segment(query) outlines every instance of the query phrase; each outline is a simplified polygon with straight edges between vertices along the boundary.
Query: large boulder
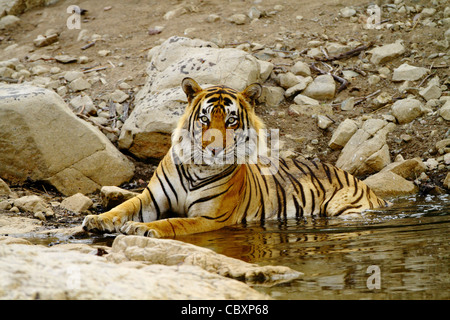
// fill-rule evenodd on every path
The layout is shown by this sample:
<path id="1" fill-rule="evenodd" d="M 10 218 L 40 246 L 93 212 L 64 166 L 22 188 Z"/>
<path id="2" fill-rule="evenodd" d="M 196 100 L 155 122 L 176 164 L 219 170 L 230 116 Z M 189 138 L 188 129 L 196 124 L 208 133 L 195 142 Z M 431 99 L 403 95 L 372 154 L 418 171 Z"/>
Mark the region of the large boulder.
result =
<path id="1" fill-rule="evenodd" d="M 192 39 L 177 37 L 171 37 L 162 44 L 152 49 L 149 53 L 150 61 L 147 70 L 148 77 L 145 85 L 136 96 L 135 108 L 123 125 L 118 143 L 120 148 L 129 150 L 133 154 L 141 159 L 150 158 L 161 158 L 166 154 L 171 144 L 170 136 L 185 108 L 187 100 L 180 86 L 182 79 L 186 77 L 191 77 L 204 87 L 211 85 L 223 84 L 241 91 L 251 83 L 263 81 L 270 74 L 271 64 L 257 59 L 250 54 L 241 50 L 230 48 L 220 49 L 213 43 L 197 39 Z"/>
<path id="2" fill-rule="evenodd" d="M 336 166 L 356 176 L 374 173 L 379 171 L 390 163 L 390 156 L 388 147 L 386 143 L 386 135 L 395 128 L 395 124 L 379 119 L 369 119 L 364 122 L 361 129 L 357 130 L 345 145 L 336 163 Z"/>
<path id="3" fill-rule="evenodd" d="M 118 185 L 129 180 L 134 175 L 134 166 L 125 156 L 121 154 L 99 130 L 86 122 L 76 117 L 59 95 L 52 91 L 28 85 L 0 85 L 0 177 L 10 181 L 21 183 L 28 180 L 35 181 L 44 181 L 54 186 L 62 193 L 66 195 L 72 195 L 79 192 L 84 194 L 93 192 L 99 189 L 104 185 Z"/>
<path id="4" fill-rule="evenodd" d="M 81 300 L 90 299 L 227 299 L 266 299 L 270 298 L 239 281 L 208 272 L 199 267 L 183 264 L 172 266 L 157 264 L 147 265 L 136 261 L 120 263 L 109 262 L 105 256 L 100 256 L 84 253 L 59 246 L 46 247 L 37 245 L 13 244 L 6 245 L 2 244 L 0 248 L 0 300 L 35 299 Z"/>

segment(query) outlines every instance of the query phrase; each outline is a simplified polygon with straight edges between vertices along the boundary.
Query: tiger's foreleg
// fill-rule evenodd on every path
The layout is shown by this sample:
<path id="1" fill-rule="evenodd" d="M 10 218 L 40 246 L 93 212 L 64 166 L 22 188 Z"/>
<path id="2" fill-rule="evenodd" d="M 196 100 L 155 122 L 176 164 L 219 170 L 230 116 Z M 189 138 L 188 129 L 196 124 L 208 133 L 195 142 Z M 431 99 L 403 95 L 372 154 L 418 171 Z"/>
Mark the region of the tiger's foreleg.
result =
<path id="1" fill-rule="evenodd" d="M 159 219 L 161 215 L 171 208 L 169 196 L 163 190 L 160 176 L 163 176 L 163 170 L 160 164 L 148 185 L 140 195 L 126 201 L 107 212 L 99 215 L 89 215 L 85 217 L 82 225 L 83 229 L 87 231 L 100 233 L 111 232 L 120 232 L 121 227 L 128 221 L 145 222 L 153 221 Z"/>
<path id="2" fill-rule="evenodd" d="M 172 237 L 216 230 L 225 226 L 224 224 L 202 217 L 194 217 L 190 218 L 172 218 L 155 221 L 147 223 L 143 223 L 131 221 L 128 222 L 119 230 L 123 233 L 130 235 L 139 235 L 158 238 L 167 237 Z"/>

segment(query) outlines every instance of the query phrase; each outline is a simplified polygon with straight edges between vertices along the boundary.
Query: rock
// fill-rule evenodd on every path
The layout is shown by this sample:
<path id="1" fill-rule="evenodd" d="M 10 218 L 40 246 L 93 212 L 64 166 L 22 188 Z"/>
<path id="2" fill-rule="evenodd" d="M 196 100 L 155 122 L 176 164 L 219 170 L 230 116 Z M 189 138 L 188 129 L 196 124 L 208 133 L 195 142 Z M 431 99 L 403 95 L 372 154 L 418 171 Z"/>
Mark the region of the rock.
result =
<path id="1" fill-rule="evenodd" d="M 0 178 L 0 196 L 9 196 L 11 192 L 11 191 L 8 185 Z"/>
<path id="2" fill-rule="evenodd" d="M 309 84 L 303 92 L 303 94 L 311 98 L 321 100 L 325 100 L 334 98 L 336 88 L 334 80 L 331 75 L 319 75 L 314 79 L 312 83 Z"/>
<path id="3" fill-rule="evenodd" d="M 118 185 L 129 180 L 134 175 L 134 165 L 122 155 L 100 131 L 74 115 L 70 109 L 56 93 L 52 91 L 22 84 L 23 85 L 0 85 L 0 154 L 0 177 L 13 182 L 22 183 L 28 180 L 35 181 L 44 181 L 53 185 L 62 193 L 66 195 L 72 195 L 79 192 L 86 194 L 96 191 L 103 185 Z"/>
<path id="4" fill-rule="evenodd" d="M 118 89 L 114 91 L 110 96 L 113 102 L 121 103 L 128 99 L 129 97 L 129 95 Z"/>
<path id="5" fill-rule="evenodd" d="M 443 118 L 448 121 L 450 121 L 450 100 L 446 100 L 448 101 L 439 109 L 439 115 Z"/>
<path id="6" fill-rule="evenodd" d="M 100 50 L 97 52 L 100 57 L 104 57 L 108 56 L 111 52 L 110 50 Z"/>
<path id="7" fill-rule="evenodd" d="M 32 67 L 31 72 L 34 75 L 41 75 L 49 72 L 49 68 L 47 66 L 43 65 L 37 65 Z"/>
<path id="8" fill-rule="evenodd" d="M 178 37 L 171 37 L 162 44 L 150 50 L 149 55 L 150 60 L 147 70 L 148 77 L 145 85 L 137 94 L 135 98 L 135 108 L 123 125 L 118 144 L 121 149 L 126 149 L 140 159 L 153 158 L 161 158 L 166 154 L 171 144 L 170 136 L 185 109 L 187 101 L 186 97 L 180 86 L 182 79 L 186 77 L 192 77 L 203 87 L 215 84 L 223 84 L 238 90 L 242 90 L 247 86 L 252 83 L 261 81 L 261 62 L 251 55 L 241 50 L 231 48 L 219 49 L 214 43 L 201 40 Z"/>
<path id="9" fill-rule="evenodd" d="M 65 199 L 61 202 L 61 207 L 76 213 L 86 213 L 93 205 L 93 203 L 91 199 L 80 193 L 77 193 Z"/>
<path id="10" fill-rule="evenodd" d="M 318 127 L 324 130 L 330 127 L 334 122 L 326 116 L 320 115 L 318 115 L 317 118 L 318 123 Z"/>
<path id="11" fill-rule="evenodd" d="M 413 158 L 415 159 L 402 160 L 391 163 L 385 167 L 379 172 L 384 172 L 389 171 L 398 175 L 406 179 L 414 179 L 427 169 L 425 165 L 420 158 Z"/>
<path id="12" fill-rule="evenodd" d="M 304 95 L 300 94 L 294 98 L 294 102 L 299 105 L 320 105 L 319 101 Z"/>
<path id="13" fill-rule="evenodd" d="M 439 164 L 439 163 L 436 159 L 432 158 L 426 159 L 428 160 L 424 162 L 424 163 L 428 170 L 433 170 L 437 169 L 437 168 Z"/>
<path id="14" fill-rule="evenodd" d="M 437 85 L 433 84 L 430 84 L 425 88 L 419 91 L 419 94 L 427 101 L 428 101 L 432 99 L 437 99 L 441 97 L 442 92 L 441 88 Z"/>
<path id="15" fill-rule="evenodd" d="M 48 36 L 38 35 L 38 37 L 32 41 L 36 47 L 42 47 L 47 46 L 56 42 L 57 40 L 58 42 L 59 37 L 57 34 L 53 34 Z"/>
<path id="16" fill-rule="evenodd" d="M 45 213 L 45 216 L 53 216 L 54 214 L 53 210 L 52 210 L 42 198 L 36 195 L 32 195 L 30 196 L 25 196 L 14 200 L 14 205 L 18 208 L 23 212 L 27 212 L 34 213 L 41 212 Z"/>
<path id="17" fill-rule="evenodd" d="M 405 63 L 395 69 L 394 68 L 392 80 L 395 81 L 415 81 L 420 79 L 421 78 L 425 75 L 429 73 L 429 69 L 421 67 L 417 67 L 409 65 Z"/>
<path id="18" fill-rule="evenodd" d="M 355 102 L 355 101 L 354 97 L 351 97 L 345 100 L 341 103 L 341 110 L 344 111 L 349 111 L 353 110 Z"/>
<path id="19" fill-rule="evenodd" d="M 399 40 L 394 43 L 389 44 L 378 47 L 375 48 L 367 52 L 372 55 L 370 61 L 375 64 L 381 64 L 391 60 L 401 55 L 406 51 L 400 40 Z"/>
<path id="20" fill-rule="evenodd" d="M 6 235 L 23 234 L 28 233 L 35 232 L 42 228 L 42 222 L 43 221 L 29 218 L 5 215 L 1 214 L 0 217 L 0 234 L 3 235 L 8 234 Z"/>
<path id="21" fill-rule="evenodd" d="M 396 101 L 393 105 L 391 110 L 393 114 L 397 120 L 399 124 L 409 123 L 418 117 L 422 115 L 423 111 L 422 110 L 423 105 L 419 100 L 413 99 L 402 99 Z"/>
<path id="22" fill-rule="evenodd" d="M 450 190 L 450 172 L 448 172 L 446 176 L 446 177 L 443 182 L 443 186 L 447 189 Z"/>
<path id="23" fill-rule="evenodd" d="M 383 197 L 394 197 L 414 194 L 418 192 L 418 188 L 413 182 L 409 181 L 398 175 L 390 171 L 383 171 L 385 172 L 380 172 L 369 177 L 363 181 L 366 185 L 374 191 L 378 196 Z"/>
<path id="24" fill-rule="evenodd" d="M 211 299 L 211 297 L 218 299 L 269 299 L 269 297 L 256 291 L 240 281 L 226 278 L 206 271 L 200 268 L 187 265 L 166 266 L 157 264 L 147 265 L 138 261 L 122 263 L 109 262 L 106 257 L 83 253 L 76 250 L 65 250 L 63 246 L 55 246 L 49 247 L 12 244 L 7 246 L 2 246 L 0 253 L 0 299 L 9 300 L 35 299 L 82 300 L 127 299 Z"/>
<path id="25" fill-rule="evenodd" d="M 17 17 L 13 15 L 7 15 L 1 18 L 0 19 L 0 30 L 14 27 L 15 26 L 20 22 L 20 18 Z"/>
<path id="26" fill-rule="evenodd" d="M 258 101 L 266 104 L 266 106 L 271 107 L 276 107 L 281 103 L 285 100 L 284 99 L 285 92 L 282 87 L 274 86 L 264 86 L 262 92 L 262 93 Z"/>
<path id="27" fill-rule="evenodd" d="M 86 80 L 83 78 L 78 78 L 70 82 L 69 86 L 72 91 L 76 92 L 85 90 L 91 88 L 91 84 Z"/>
<path id="28" fill-rule="evenodd" d="M 75 113 L 79 113 L 81 112 L 86 115 L 88 114 L 95 115 L 96 115 L 97 111 L 91 98 L 87 95 L 78 95 L 71 99 L 69 103 L 70 105 L 73 109 Z"/>
<path id="29" fill-rule="evenodd" d="M 348 18 L 354 16 L 356 14 L 356 10 L 352 8 L 348 7 L 347 7 L 340 9 L 340 13 L 344 18 Z"/>
<path id="30" fill-rule="evenodd" d="M 311 72 L 310 68 L 308 64 L 302 61 L 298 61 L 291 67 L 291 71 L 294 75 L 298 75 L 306 77 L 311 76 Z"/>
<path id="31" fill-rule="evenodd" d="M 32 245 L 32 243 L 27 240 L 20 238 L 8 236 L 0 236 L 0 245 L 10 245 L 15 244 L 28 245 Z"/>
<path id="32" fill-rule="evenodd" d="M 83 77 L 83 73 L 79 71 L 66 71 L 64 75 L 64 79 L 68 81 L 69 82 L 71 82 L 79 78 L 81 78 Z"/>
<path id="33" fill-rule="evenodd" d="M 339 43 L 335 42 L 328 42 L 325 47 L 327 51 L 330 56 L 336 56 L 343 53 L 348 52 L 351 48 L 351 47 L 347 45 L 343 45 Z"/>
<path id="34" fill-rule="evenodd" d="M 103 207 L 108 210 L 118 205 L 127 200 L 139 195 L 139 193 L 133 192 L 114 186 L 105 186 L 100 189 L 101 194 L 102 204 Z"/>
<path id="35" fill-rule="evenodd" d="M 308 77 L 297 76 L 297 78 L 300 82 L 295 85 L 291 87 L 286 90 L 285 95 L 286 97 L 290 97 L 304 90 L 312 81 L 312 77 L 308 76 Z"/>
<path id="36" fill-rule="evenodd" d="M 67 55 L 56 55 L 54 58 L 56 61 L 64 64 L 76 62 L 78 61 L 77 57 L 75 57 Z"/>
<path id="37" fill-rule="evenodd" d="M 228 18 L 228 22 L 229 21 L 233 23 L 238 25 L 242 25 L 247 23 L 248 19 L 247 15 L 243 14 L 234 14 Z"/>
<path id="38" fill-rule="evenodd" d="M 293 104 L 288 108 L 288 112 L 289 112 L 296 115 L 301 115 L 310 117 L 314 115 L 332 115 L 333 113 L 331 106 L 327 105 L 301 105 Z"/>
<path id="39" fill-rule="evenodd" d="M 287 72 L 279 75 L 279 83 L 282 88 L 287 89 L 296 85 L 299 83 L 301 78 L 296 76 L 292 73 L 291 72 Z"/>
<path id="40" fill-rule="evenodd" d="M 350 119 L 347 119 L 342 122 L 334 132 L 329 143 L 329 147 L 335 150 L 343 148 L 353 135 L 358 129 L 358 125 L 355 121 Z"/>
<path id="41" fill-rule="evenodd" d="M 364 122 L 361 129 L 359 129 L 352 136 L 343 149 L 336 163 L 336 166 L 356 176 L 377 172 L 390 163 L 390 159 L 389 150 L 386 143 L 386 135 L 395 128 L 395 124 L 379 119 L 369 119 Z"/>
<path id="42" fill-rule="evenodd" d="M 260 266 L 222 255 L 211 250 L 180 241 L 168 239 L 156 239 L 138 236 L 126 236 L 120 235 L 114 241 L 111 254 L 106 259 L 116 262 L 133 261 L 149 262 L 152 264 L 160 264 L 168 266 L 176 266 L 178 265 L 199 267 L 211 273 L 235 279 L 239 279 L 248 283 L 267 283 L 286 282 L 300 277 L 302 273 L 283 266 Z"/>

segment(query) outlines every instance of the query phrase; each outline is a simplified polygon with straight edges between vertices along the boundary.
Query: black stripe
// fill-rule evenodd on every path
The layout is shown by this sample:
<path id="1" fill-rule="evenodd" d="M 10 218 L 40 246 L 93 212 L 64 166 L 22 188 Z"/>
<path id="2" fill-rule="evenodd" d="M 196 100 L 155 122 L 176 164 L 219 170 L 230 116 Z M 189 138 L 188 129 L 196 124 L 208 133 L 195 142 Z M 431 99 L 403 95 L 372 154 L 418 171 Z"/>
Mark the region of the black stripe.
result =
<path id="1" fill-rule="evenodd" d="M 177 201 L 178 204 L 178 195 L 175 189 L 167 176 L 163 165 L 161 165 L 161 168 L 165 179 L 173 193 Z"/>
<path id="2" fill-rule="evenodd" d="M 142 207 L 142 201 L 139 197 L 138 199 L 140 203 L 139 214 L 139 222 L 144 222 L 143 218 Z"/>
<path id="3" fill-rule="evenodd" d="M 354 204 L 359 203 L 359 202 L 362 198 L 364 194 L 364 190 L 361 189 L 361 193 L 359 197 L 350 203 L 350 204 Z"/>
<path id="4" fill-rule="evenodd" d="M 170 210 L 172 210 L 172 205 L 171 200 L 166 190 L 162 181 L 157 172 L 156 170 L 155 174 L 160 184 L 164 194 L 168 201 Z"/>
<path id="5" fill-rule="evenodd" d="M 296 212 L 295 211 L 295 216 L 298 220 L 299 217 L 299 214 L 300 208 L 299 204 L 295 196 L 296 195 L 291 196 L 293 197 L 293 200 Z"/>
<path id="6" fill-rule="evenodd" d="M 311 197 L 312 204 L 311 205 L 311 215 L 313 215 L 315 210 L 315 196 L 313 190 L 314 189 L 310 189 Z"/>
<path id="7" fill-rule="evenodd" d="M 327 176 L 329 183 L 332 184 L 332 182 L 331 173 L 329 168 L 328 165 L 327 165 L 323 163 L 322 162 L 323 169 L 325 172 Z"/>
<path id="8" fill-rule="evenodd" d="M 338 182 L 341 190 L 343 187 L 343 185 L 341 179 L 340 179 L 338 170 L 334 167 L 333 169 L 335 174 L 336 179 Z M 344 170 L 344 173 L 346 173 L 345 178 L 346 176 L 347 187 L 348 185 L 348 173 L 346 172 Z"/>
<path id="9" fill-rule="evenodd" d="M 160 213 L 161 215 L 160 209 L 157 202 L 156 201 L 152 193 L 148 187 L 148 185 L 146 188 L 148 191 L 153 202 L 157 215 L 157 220 L 161 219 L 160 218 Z"/>
<path id="10" fill-rule="evenodd" d="M 349 186 L 349 173 L 347 171 L 343 170 L 346 182 L 346 185 Z M 337 172 L 336 175 L 337 177 Z M 336 172 L 336 169 L 335 170 Z"/>
<path id="11" fill-rule="evenodd" d="M 210 220 L 216 220 L 223 217 L 224 216 L 228 213 L 228 211 L 224 213 L 221 215 L 216 217 L 204 216 L 200 216 L 203 218 Z"/>
<path id="12" fill-rule="evenodd" d="M 357 206 L 349 204 L 345 206 L 341 208 L 342 209 L 338 211 L 335 215 L 335 216 L 339 216 L 340 215 L 345 211 L 349 209 L 356 209 L 361 207 L 363 205 L 357 205 Z"/>
<path id="13" fill-rule="evenodd" d="M 356 196 L 357 193 L 359 189 L 358 186 L 358 181 L 354 175 L 353 177 L 355 190 L 353 194 L 353 197 Z"/>
<path id="14" fill-rule="evenodd" d="M 229 191 L 229 190 L 232 186 L 231 184 L 227 189 L 219 193 L 204 197 L 198 199 L 193 202 L 189 205 L 188 210 L 189 211 L 192 206 L 198 203 L 205 202 L 218 197 L 224 194 Z"/>
<path id="15" fill-rule="evenodd" d="M 336 188 L 335 188 L 332 195 L 331 196 L 325 203 L 324 201 L 323 208 L 323 213 L 324 213 L 326 217 L 327 215 L 327 208 L 329 203 L 334 197 L 337 193 L 337 191 L 340 189 Z"/>

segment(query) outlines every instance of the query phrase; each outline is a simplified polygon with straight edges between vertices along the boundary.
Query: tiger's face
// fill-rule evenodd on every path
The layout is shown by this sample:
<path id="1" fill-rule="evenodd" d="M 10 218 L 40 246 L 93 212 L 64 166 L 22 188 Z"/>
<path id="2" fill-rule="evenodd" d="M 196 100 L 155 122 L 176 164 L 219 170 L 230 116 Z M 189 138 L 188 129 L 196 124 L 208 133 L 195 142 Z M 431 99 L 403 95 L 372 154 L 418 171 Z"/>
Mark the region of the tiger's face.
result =
<path id="1" fill-rule="evenodd" d="M 182 87 L 187 96 L 188 104 L 184 115 L 180 121 L 172 139 L 172 144 L 182 162 L 189 161 L 198 164 L 230 164 L 238 162 L 244 163 L 246 157 L 252 156 L 256 150 L 258 142 L 258 131 L 263 128 L 263 123 L 256 115 L 254 111 L 255 100 L 261 95 L 262 87 L 258 84 L 251 84 L 245 90 L 241 92 L 225 86 L 215 86 L 203 89 L 191 78 L 185 78 L 182 82 Z"/>

